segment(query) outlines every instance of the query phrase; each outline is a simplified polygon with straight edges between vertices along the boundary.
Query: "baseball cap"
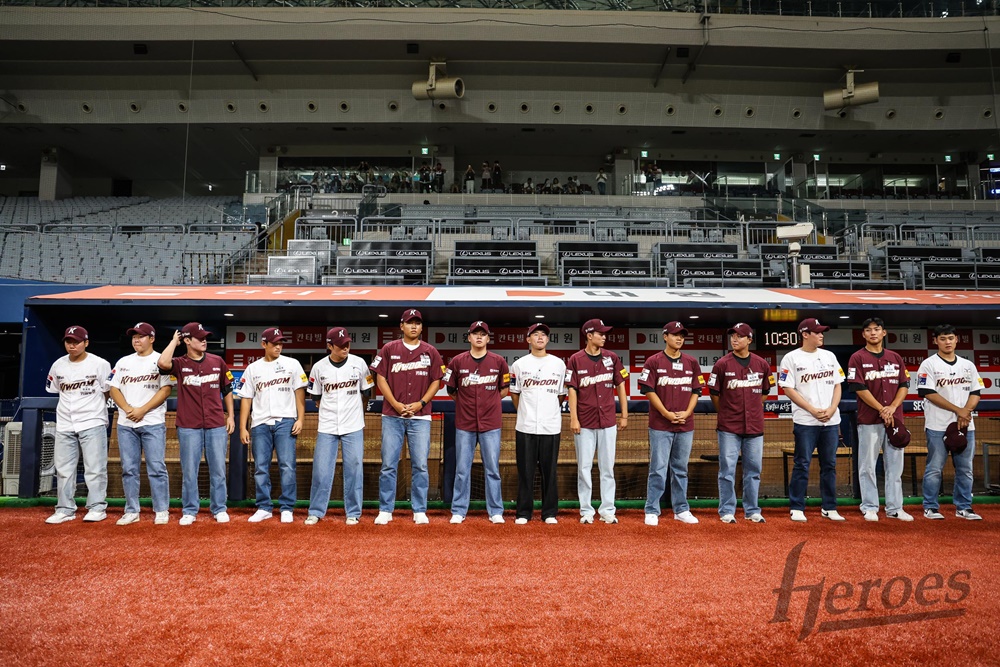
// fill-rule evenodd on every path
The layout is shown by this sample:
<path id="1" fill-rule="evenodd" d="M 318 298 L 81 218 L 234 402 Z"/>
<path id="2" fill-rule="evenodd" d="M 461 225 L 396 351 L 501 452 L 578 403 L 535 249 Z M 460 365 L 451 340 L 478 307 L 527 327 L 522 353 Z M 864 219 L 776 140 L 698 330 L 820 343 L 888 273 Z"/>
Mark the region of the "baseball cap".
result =
<path id="1" fill-rule="evenodd" d="M 205 340 L 210 334 L 199 322 L 191 322 L 184 326 L 181 331 L 182 337 L 192 337 L 198 340 Z"/>
<path id="2" fill-rule="evenodd" d="M 264 330 L 261 336 L 261 341 L 269 343 L 274 343 L 285 342 L 289 340 L 278 327 L 272 327 Z"/>
<path id="3" fill-rule="evenodd" d="M 680 334 L 682 333 L 686 335 L 688 331 L 681 322 L 677 321 L 671 321 L 664 325 L 663 330 L 663 334 Z"/>
<path id="4" fill-rule="evenodd" d="M 606 333 L 612 330 L 612 327 L 605 325 L 601 319 L 592 319 L 585 322 L 581 329 L 584 335 L 594 332 Z"/>
<path id="5" fill-rule="evenodd" d="M 818 319 L 814 318 L 808 318 L 799 323 L 797 331 L 801 333 L 821 333 L 830 329 L 830 326 L 822 325 Z"/>
<path id="6" fill-rule="evenodd" d="M 966 449 L 968 442 L 965 430 L 958 429 L 957 422 L 951 422 L 948 426 L 945 432 L 944 439 L 944 445 L 948 451 L 956 454 L 961 453 Z"/>
<path id="7" fill-rule="evenodd" d="M 87 341 L 89 338 L 87 330 L 80 326 L 69 326 L 64 333 L 63 340 L 71 340 L 77 342 Z"/>
<path id="8" fill-rule="evenodd" d="M 752 328 L 748 324 L 740 322 L 734 325 L 727 330 L 727 335 L 734 333 L 740 336 L 752 338 L 754 333 Z"/>
<path id="9" fill-rule="evenodd" d="M 470 324 L 468 331 L 470 334 L 478 330 L 482 330 L 488 335 L 491 333 L 489 327 L 484 321 L 478 320 Z"/>
<path id="10" fill-rule="evenodd" d="M 535 331 L 542 330 L 546 335 L 550 335 L 550 328 L 546 324 L 542 323 L 533 323 L 527 330 L 527 336 L 532 335 Z"/>
<path id="11" fill-rule="evenodd" d="M 346 329 L 342 327 L 335 327 L 327 331 L 326 338 L 327 343 L 341 348 L 349 346 L 351 343 L 351 338 Z"/>
<path id="12" fill-rule="evenodd" d="M 408 309 L 402 312 L 400 323 L 404 323 L 414 319 L 418 320 L 422 322 L 422 316 L 419 310 L 413 309 Z"/>
<path id="13" fill-rule="evenodd" d="M 139 322 L 127 330 L 127 335 L 138 335 L 155 337 L 155 330 L 153 326 L 144 322 Z"/>
<path id="14" fill-rule="evenodd" d="M 895 420 L 892 426 L 886 424 L 885 427 L 888 443 L 893 447 L 901 449 L 906 447 L 911 442 L 911 434 L 905 425 L 901 420 Z"/>

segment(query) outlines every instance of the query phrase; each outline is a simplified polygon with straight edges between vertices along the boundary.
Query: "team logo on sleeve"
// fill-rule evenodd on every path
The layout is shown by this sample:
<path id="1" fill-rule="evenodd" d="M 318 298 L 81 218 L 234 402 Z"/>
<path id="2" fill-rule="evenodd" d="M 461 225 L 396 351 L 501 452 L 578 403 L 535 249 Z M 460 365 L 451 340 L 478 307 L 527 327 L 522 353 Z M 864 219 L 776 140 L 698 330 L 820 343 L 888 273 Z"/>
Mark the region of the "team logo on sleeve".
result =
<path id="1" fill-rule="evenodd" d="M 842 368 L 838 368 L 838 375 L 840 378 L 844 378 L 844 372 Z"/>
<path id="2" fill-rule="evenodd" d="M 512 372 L 508 375 L 509 381 L 511 385 L 516 387 L 517 385 L 517 378 L 516 374 Z"/>
<path id="3" fill-rule="evenodd" d="M 708 384 L 710 386 L 716 386 L 717 384 L 717 374 L 713 372 L 709 375 Z"/>
<path id="4" fill-rule="evenodd" d="M 568 383 L 572 381 L 573 374 L 572 370 L 567 369 L 564 379 L 564 383 Z"/>
<path id="5" fill-rule="evenodd" d="M 373 360 L 371 364 L 371 368 L 376 369 L 378 368 L 382 360 L 382 358 L 380 355 L 376 355 Z"/>
<path id="6" fill-rule="evenodd" d="M 511 376 L 508 372 L 507 374 L 503 374 L 502 379 L 502 383 L 507 384 L 511 383 Z"/>
<path id="7" fill-rule="evenodd" d="M 300 376 L 300 380 L 304 382 L 308 382 L 309 379 L 305 373 L 302 373 Z"/>
<path id="8" fill-rule="evenodd" d="M 848 374 L 847 379 L 851 381 L 855 380 L 856 376 L 856 370 L 853 366 L 848 369 Z"/>
<path id="9" fill-rule="evenodd" d="M 309 376 L 308 381 L 308 389 L 311 391 L 315 386 L 315 378 Z"/>
<path id="10" fill-rule="evenodd" d="M 705 385 L 706 383 L 704 376 L 701 374 L 697 374 L 697 378 L 699 385 Z"/>
<path id="11" fill-rule="evenodd" d="M 920 373 L 918 376 L 918 387 L 924 387 L 928 386 L 929 380 L 927 373 Z"/>
<path id="12" fill-rule="evenodd" d="M 985 387 L 984 381 L 980 376 L 978 379 L 978 386 L 980 389 L 984 389 Z"/>
<path id="13" fill-rule="evenodd" d="M 769 373 L 768 376 L 768 385 L 772 388 L 775 384 L 775 380 L 773 375 Z"/>
<path id="14" fill-rule="evenodd" d="M 619 371 L 619 373 L 623 379 L 629 377 L 629 372 L 627 369 L 623 368 Z"/>
<path id="15" fill-rule="evenodd" d="M 46 388 L 48 389 L 53 387 L 54 382 L 54 378 L 50 375 L 47 376 L 46 384 Z"/>
<path id="16" fill-rule="evenodd" d="M 648 368 L 644 368 L 638 379 L 639 382 L 644 382 L 648 381 L 649 375 L 650 372 Z"/>
<path id="17" fill-rule="evenodd" d="M 781 368 L 779 374 L 779 381 L 783 382 L 787 380 L 789 373 L 788 369 L 784 368 Z"/>
<path id="18" fill-rule="evenodd" d="M 366 381 L 366 383 L 370 385 L 374 384 L 374 381 L 372 376 L 369 372 L 365 377 Z"/>
<path id="19" fill-rule="evenodd" d="M 442 382 L 447 383 L 450 379 L 452 374 L 452 370 L 451 369 L 447 369 L 444 373 L 442 380 Z"/>
<path id="20" fill-rule="evenodd" d="M 115 375 L 116 371 L 115 369 L 112 369 L 108 377 L 108 382 L 112 381 Z"/>
<path id="21" fill-rule="evenodd" d="M 904 372 L 906 380 L 909 380 L 910 378 L 910 374 L 908 370 L 904 369 Z"/>

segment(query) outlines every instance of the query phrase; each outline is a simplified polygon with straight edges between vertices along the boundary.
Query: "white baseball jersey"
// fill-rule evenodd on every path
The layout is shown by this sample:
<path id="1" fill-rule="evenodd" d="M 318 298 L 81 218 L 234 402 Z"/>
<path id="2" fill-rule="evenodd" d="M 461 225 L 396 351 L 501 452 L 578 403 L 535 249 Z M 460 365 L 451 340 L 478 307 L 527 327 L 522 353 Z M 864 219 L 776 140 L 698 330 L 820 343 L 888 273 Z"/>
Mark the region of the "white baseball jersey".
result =
<path id="1" fill-rule="evenodd" d="M 308 385 L 308 379 L 297 359 L 280 355 L 275 361 L 271 362 L 262 359 L 252 362 L 243 373 L 236 393 L 239 398 L 252 399 L 252 419 L 251 428 L 264 424 L 272 425 L 283 418 L 297 418 L 295 391 Z"/>
<path id="2" fill-rule="evenodd" d="M 374 387 L 374 380 L 365 360 L 355 355 L 349 354 L 343 363 L 334 364 L 328 355 L 315 363 L 309 377 L 308 393 L 320 397 L 318 424 L 318 432 L 334 435 L 343 435 L 355 432 L 364 428 L 364 398 L 360 392 Z"/>
<path id="3" fill-rule="evenodd" d="M 537 357 L 529 354 L 516 360 L 510 367 L 510 394 L 520 394 L 515 429 L 520 432 L 537 435 L 557 435 L 561 432 L 562 424 L 561 402 L 560 397 L 567 393 L 564 384 L 566 372 L 566 365 L 559 357 L 549 354 L 543 357 Z"/>
<path id="4" fill-rule="evenodd" d="M 965 358 L 956 356 L 956 361 L 950 363 L 941 358 L 937 353 L 922 362 L 917 372 L 917 390 L 931 390 L 958 407 L 964 407 L 972 391 L 981 391 L 984 387 L 984 383 L 973 363 Z M 926 430 L 945 431 L 950 423 L 957 421 L 957 414 L 932 404 L 929 400 L 923 400 Z M 974 430 L 974 424 L 971 420 L 967 430 Z"/>
<path id="5" fill-rule="evenodd" d="M 56 428 L 58 432 L 69 433 L 79 432 L 99 426 L 106 426 L 109 420 L 105 394 L 110 388 L 109 382 L 111 371 L 110 363 L 102 358 L 88 352 L 85 358 L 78 362 L 70 362 L 68 354 L 54 361 L 47 376 L 46 388 L 47 392 L 59 395 L 56 413 Z"/>
<path id="6" fill-rule="evenodd" d="M 778 386 L 785 388 L 792 388 L 814 407 L 825 408 L 831 405 L 835 387 L 845 379 L 845 374 L 833 353 L 823 349 L 810 353 L 799 348 L 787 353 L 779 365 L 779 373 Z M 839 425 L 841 418 L 838 408 L 828 422 L 821 422 L 804 409 L 793 403 L 792 414 L 794 423 L 804 425 L 827 426 Z"/>
<path id="7" fill-rule="evenodd" d="M 119 389 L 128 404 L 135 407 L 141 407 L 151 400 L 162 387 L 176 385 L 176 378 L 170 375 L 160 375 L 157 363 L 160 354 L 152 352 L 144 357 L 135 353 L 119 359 L 111 373 L 110 386 Z M 165 423 L 166 401 L 159 406 L 146 413 L 140 422 L 134 422 L 128 419 L 124 411 L 119 408 L 118 425 L 134 428 Z"/>

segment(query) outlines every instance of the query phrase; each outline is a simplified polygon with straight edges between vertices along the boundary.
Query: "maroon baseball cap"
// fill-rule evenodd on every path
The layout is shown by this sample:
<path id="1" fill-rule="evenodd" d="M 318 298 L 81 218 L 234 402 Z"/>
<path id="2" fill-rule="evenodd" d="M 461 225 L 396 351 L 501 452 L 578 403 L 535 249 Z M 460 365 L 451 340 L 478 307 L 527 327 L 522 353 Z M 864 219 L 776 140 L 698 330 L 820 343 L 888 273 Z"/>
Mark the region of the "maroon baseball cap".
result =
<path id="1" fill-rule="evenodd" d="M 470 324 L 468 331 L 470 334 L 478 330 L 482 330 L 488 335 L 491 333 L 489 327 L 484 321 L 478 320 Z"/>
<path id="2" fill-rule="evenodd" d="M 546 335 L 550 335 L 550 328 L 544 323 L 539 322 L 531 325 L 527 330 L 527 336 L 532 335 L 535 331 L 542 330 Z"/>
<path id="3" fill-rule="evenodd" d="M 290 339 L 277 327 L 272 327 L 264 330 L 261 336 L 261 341 L 269 343 L 281 343 L 286 342 Z"/>
<path id="4" fill-rule="evenodd" d="M 911 442 L 911 434 L 903 422 L 899 420 L 894 420 L 893 426 L 885 424 L 886 433 L 889 444 L 896 448 L 903 449 Z"/>
<path id="5" fill-rule="evenodd" d="M 210 334 L 199 322 L 191 322 L 184 326 L 181 331 L 182 337 L 192 337 L 198 340 L 205 340 Z"/>
<path id="6" fill-rule="evenodd" d="M 155 330 L 153 326 L 145 322 L 139 322 L 127 330 L 127 335 L 137 335 L 155 337 Z"/>
<path id="7" fill-rule="evenodd" d="M 962 453 L 966 449 L 968 442 L 966 433 L 968 429 L 959 429 L 956 422 L 951 422 L 948 426 L 945 432 L 944 439 L 944 444 L 947 450 L 955 454 Z"/>
<path id="8" fill-rule="evenodd" d="M 601 319 L 591 319 L 584 323 L 581 329 L 584 335 L 595 332 L 606 333 L 612 330 L 612 327 L 605 325 Z"/>
<path id="9" fill-rule="evenodd" d="M 687 335 L 688 331 L 682 323 L 678 321 L 671 321 L 664 325 L 662 332 L 665 334 L 682 334 Z"/>
<path id="10" fill-rule="evenodd" d="M 740 336 L 752 338 L 754 333 L 752 328 L 748 324 L 740 322 L 731 327 L 727 331 L 727 335 L 734 333 Z"/>
<path id="11" fill-rule="evenodd" d="M 797 331 L 800 333 L 821 333 L 829 330 L 830 326 L 822 325 L 818 319 L 814 318 L 808 318 L 799 323 Z"/>
<path id="12" fill-rule="evenodd" d="M 89 340 L 88 333 L 86 329 L 80 326 L 69 326 L 64 333 L 63 340 L 71 340 L 77 342 L 81 342 Z"/>
<path id="13" fill-rule="evenodd" d="M 345 327 L 335 327 L 327 331 L 326 338 L 326 343 L 342 348 L 347 347 L 352 343 L 351 338 Z"/>
<path id="14" fill-rule="evenodd" d="M 408 309 L 402 312 L 400 322 L 403 323 L 408 322 L 415 319 L 422 322 L 422 316 L 419 310 L 413 309 Z"/>

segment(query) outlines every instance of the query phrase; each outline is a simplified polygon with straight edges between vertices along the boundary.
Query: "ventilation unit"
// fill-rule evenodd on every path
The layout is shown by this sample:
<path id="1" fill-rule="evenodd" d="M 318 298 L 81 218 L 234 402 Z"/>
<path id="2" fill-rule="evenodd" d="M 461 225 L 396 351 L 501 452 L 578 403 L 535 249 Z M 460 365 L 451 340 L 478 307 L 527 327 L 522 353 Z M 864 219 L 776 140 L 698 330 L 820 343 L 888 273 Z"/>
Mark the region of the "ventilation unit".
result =
<path id="1" fill-rule="evenodd" d="M 11 422 L 6 425 L 3 435 L 4 452 L 2 478 L 3 494 L 8 495 L 17 495 L 19 491 L 19 483 L 21 460 L 22 430 L 23 426 L 22 422 Z M 54 456 L 55 432 L 55 422 L 44 422 L 42 439 L 41 454 L 40 494 L 53 491 L 55 481 Z"/>

